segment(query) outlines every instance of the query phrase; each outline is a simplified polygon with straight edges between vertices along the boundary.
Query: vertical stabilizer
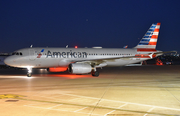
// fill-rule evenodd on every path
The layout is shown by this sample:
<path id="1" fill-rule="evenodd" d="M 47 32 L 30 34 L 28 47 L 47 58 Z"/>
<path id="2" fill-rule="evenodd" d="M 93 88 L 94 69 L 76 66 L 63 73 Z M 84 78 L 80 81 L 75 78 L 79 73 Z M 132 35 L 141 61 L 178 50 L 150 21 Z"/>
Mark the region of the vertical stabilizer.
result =
<path id="1" fill-rule="evenodd" d="M 156 24 L 152 24 L 148 31 L 146 33 L 143 37 L 139 43 L 135 48 L 139 48 L 142 49 L 140 48 L 144 49 L 148 48 L 149 49 L 156 49 L 156 47 L 159 31 L 160 27 L 160 23 L 154 23 Z"/>

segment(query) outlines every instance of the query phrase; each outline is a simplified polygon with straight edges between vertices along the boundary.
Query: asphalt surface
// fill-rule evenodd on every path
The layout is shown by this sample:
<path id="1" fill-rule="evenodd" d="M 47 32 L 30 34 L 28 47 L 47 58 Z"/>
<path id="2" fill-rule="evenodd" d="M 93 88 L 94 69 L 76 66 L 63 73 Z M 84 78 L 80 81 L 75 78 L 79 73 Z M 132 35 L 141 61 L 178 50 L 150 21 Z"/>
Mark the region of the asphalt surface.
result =
<path id="1" fill-rule="evenodd" d="M 93 77 L 90 75 L 75 75 L 66 73 L 49 73 L 44 69 L 40 70 L 38 69 L 33 70 L 33 73 L 32 77 L 26 77 L 27 70 L 9 69 L 0 69 L 0 116 L 11 116 L 9 115 L 18 116 L 58 116 L 56 115 L 65 116 L 123 116 L 121 115 L 130 116 L 150 116 L 154 115 L 159 116 L 175 116 L 180 115 L 180 65 L 171 65 L 167 66 L 150 66 L 128 67 L 111 67 L 100 69 L 100 77 Z"/>

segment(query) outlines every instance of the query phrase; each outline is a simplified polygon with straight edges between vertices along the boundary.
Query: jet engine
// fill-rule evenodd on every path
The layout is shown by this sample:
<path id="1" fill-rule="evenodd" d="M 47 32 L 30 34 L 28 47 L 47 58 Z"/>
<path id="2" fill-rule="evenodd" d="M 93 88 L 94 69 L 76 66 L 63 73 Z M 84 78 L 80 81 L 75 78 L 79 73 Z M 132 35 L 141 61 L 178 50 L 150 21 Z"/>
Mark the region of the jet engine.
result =
<path id="1" fill-rule="evenodd" d="M 90 64 L 84 63 L 73 63 L 68 66 L 68 71 L 73 74 L 81 74 L 90 73 L 92 70 L 92 68 Z"/>

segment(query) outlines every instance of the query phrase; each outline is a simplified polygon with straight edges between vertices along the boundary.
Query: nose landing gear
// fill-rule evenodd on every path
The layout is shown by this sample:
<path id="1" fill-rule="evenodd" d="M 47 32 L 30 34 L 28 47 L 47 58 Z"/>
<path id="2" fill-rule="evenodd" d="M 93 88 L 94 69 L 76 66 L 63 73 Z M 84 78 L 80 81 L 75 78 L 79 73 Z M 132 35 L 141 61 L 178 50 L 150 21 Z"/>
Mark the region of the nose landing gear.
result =
<path id="1" fill-rule="evenodd" d="M 28 70 L 27 77 L 31 77 L 32 75 L 32 68 L 27 68 Z"/>

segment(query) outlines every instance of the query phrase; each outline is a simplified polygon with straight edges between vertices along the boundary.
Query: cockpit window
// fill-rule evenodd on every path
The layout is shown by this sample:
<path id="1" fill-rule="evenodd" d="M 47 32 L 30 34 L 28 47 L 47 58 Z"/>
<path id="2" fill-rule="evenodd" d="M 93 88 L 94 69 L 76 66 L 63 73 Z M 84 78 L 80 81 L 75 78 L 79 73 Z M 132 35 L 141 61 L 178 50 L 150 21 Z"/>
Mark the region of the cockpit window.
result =
<path id="1" fill-rule="evenodd" d="M 23 55 L 22 52 L 13 52 L 12 55 Z"/>

